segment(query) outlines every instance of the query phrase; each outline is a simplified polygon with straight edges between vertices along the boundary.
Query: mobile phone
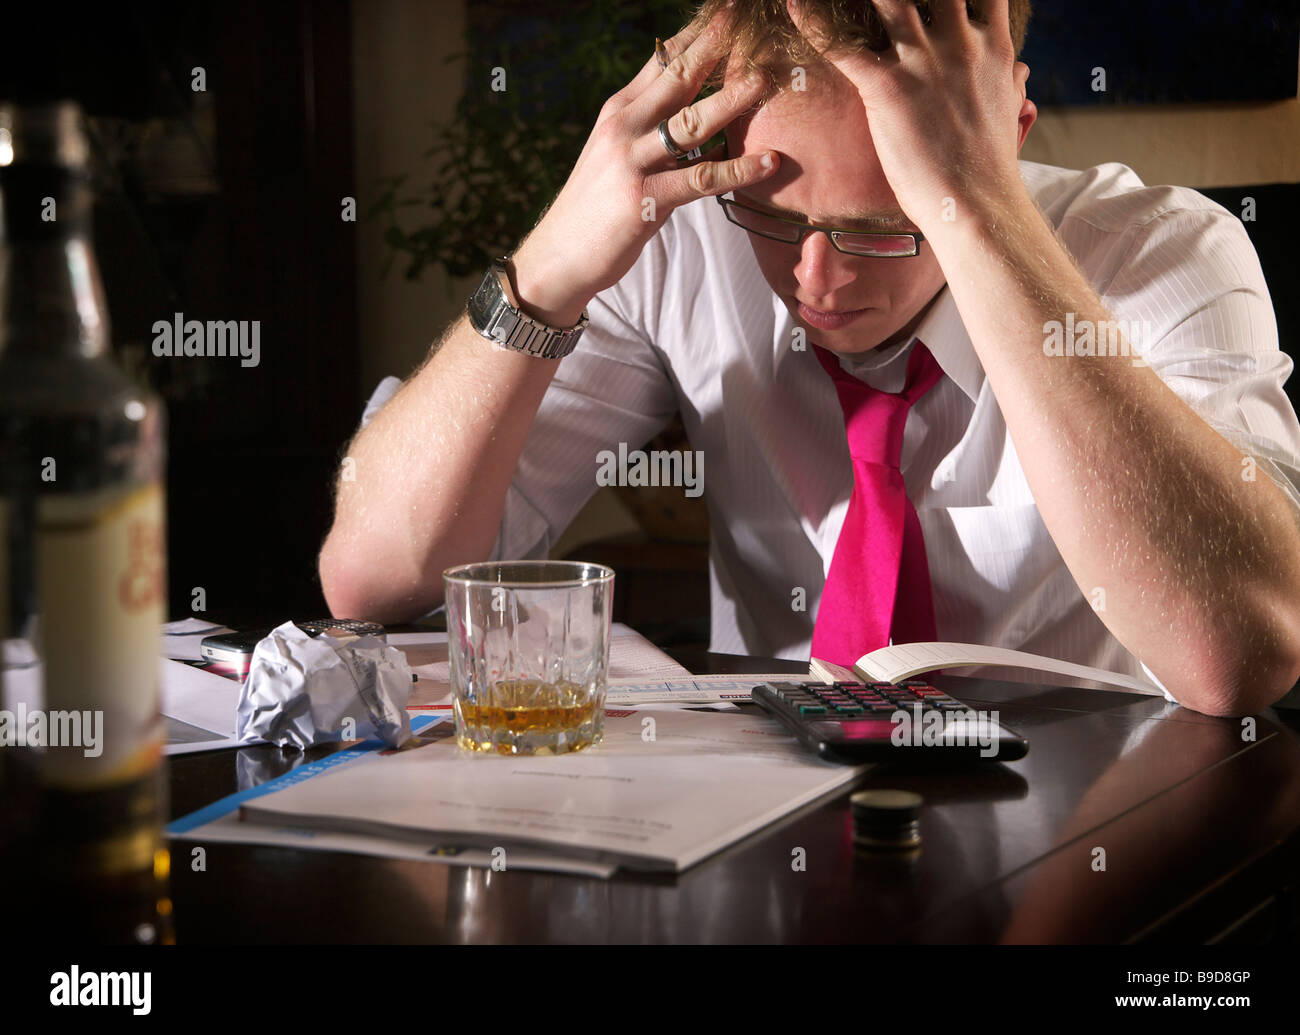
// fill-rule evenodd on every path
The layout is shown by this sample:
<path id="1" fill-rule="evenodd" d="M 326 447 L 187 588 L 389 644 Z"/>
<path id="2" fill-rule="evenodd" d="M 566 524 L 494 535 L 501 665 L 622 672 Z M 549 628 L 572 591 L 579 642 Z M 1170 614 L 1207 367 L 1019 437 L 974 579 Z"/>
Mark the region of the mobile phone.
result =
<path id="1" fill-rule="evenodd" d="M 200 653 L 215 668 L 245 679 L 251 664 L 252 656 L 258 643 L 272 631 L 271 627 L 252 630 L 230 632 L 204 637 L 200 642 Z M 376 623 L 358 620 L 327 619 L 294 620 L 294 624 L 313 637 L 328 631 L 338 631 L 355 636 L 374 636 L 385 640 L 385 627 Z"/>
<path id="2" fill-rule="evenodd" d="M 237 675 L 241 680 L 245 678 L 251 665 L 251 659 L 256 646 L 271 630 L 267 629 L 223 633 L 204 637 L 200 642 L 200 653 L 210 666 L 222 674 Z"/>

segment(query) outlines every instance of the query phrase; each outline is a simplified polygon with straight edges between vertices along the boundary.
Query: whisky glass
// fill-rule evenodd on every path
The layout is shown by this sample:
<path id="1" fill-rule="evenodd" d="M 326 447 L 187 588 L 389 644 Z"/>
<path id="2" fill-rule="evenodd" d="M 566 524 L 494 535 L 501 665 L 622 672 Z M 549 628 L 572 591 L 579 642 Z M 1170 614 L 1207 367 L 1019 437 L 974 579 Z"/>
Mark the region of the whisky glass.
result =
<path id="1" fill-rule="evenodd" d="M 443 572 L 456 740 L 466 750 L 510 755 L 549 755 L 581 750 L 603 739 L 614 571 L 601 565 L 568 561 L 509 561 L 463 565 Z"/>

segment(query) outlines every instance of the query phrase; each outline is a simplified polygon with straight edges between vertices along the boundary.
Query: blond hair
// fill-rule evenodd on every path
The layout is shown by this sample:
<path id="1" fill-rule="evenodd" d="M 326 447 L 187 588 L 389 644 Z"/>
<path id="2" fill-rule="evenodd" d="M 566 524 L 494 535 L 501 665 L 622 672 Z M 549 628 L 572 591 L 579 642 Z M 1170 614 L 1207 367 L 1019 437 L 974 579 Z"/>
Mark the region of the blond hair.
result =
<path id="1" fill-rule="evenodd" d="M 702 0 L 693 22 L 706 25 L 718 12 L 730 9 L 731 60 L 744 71 L 756 69 L 783 74 L 794 67 L 815 64 L 821 60 L 819 50 L 796 28 L 787 11 L 786 0 Z M 865 0 L 800 0 L 803 10 L 818 20 L 827 38 L 819 41 L 822 50 L 884 50 L 890 46 L 890 39 L 874 7 Z M 1009 26 L 1014 52 L 1019 55 L 1025 39 L 1030 11 L 1030 0 L 1009 0 Z M 967 15 L 972 21 L 985 22 L 981 8 L 991 0 L 966 0 Z M 926 25 L 930 19 L 929 0 L 914 0 Z M 720 63 L 712 78 L 717 84 L 727 64 Z"/>

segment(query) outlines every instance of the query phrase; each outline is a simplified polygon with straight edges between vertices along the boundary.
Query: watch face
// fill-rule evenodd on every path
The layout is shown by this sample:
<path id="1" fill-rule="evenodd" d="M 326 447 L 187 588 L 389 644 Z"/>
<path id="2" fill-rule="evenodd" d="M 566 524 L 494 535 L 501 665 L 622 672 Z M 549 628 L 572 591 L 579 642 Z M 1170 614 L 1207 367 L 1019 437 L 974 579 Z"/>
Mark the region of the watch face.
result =
<path id="1" fill-rule="evenodd" d="M 488 325 L 502 298 L 500 287 L 493 270 L 489 270 L 482 283 L 469 299 L 468 312 L 472 324 L 481 334 Z"/>

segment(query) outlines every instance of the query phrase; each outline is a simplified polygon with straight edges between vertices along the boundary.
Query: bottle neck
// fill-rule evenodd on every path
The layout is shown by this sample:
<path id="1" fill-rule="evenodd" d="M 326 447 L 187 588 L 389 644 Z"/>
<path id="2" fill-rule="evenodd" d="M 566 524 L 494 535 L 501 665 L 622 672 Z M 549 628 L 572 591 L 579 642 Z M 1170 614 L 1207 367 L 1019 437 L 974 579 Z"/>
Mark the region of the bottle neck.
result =
<path id="1" fill-rule="evenodd" d="M 49 180 L 45 182 L 46 194 L 28 189 L 11 190 L 12 176 L 4 176 L 6 244 L 0 255 L 0 352 L 91 357 L 106 355 L 108 342 L 107 309 L 102 282 L 94 252 L 90 221 L 91 191 L 81 179 L 65 178 L 51 193 Z"/>

